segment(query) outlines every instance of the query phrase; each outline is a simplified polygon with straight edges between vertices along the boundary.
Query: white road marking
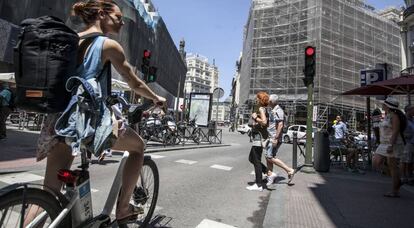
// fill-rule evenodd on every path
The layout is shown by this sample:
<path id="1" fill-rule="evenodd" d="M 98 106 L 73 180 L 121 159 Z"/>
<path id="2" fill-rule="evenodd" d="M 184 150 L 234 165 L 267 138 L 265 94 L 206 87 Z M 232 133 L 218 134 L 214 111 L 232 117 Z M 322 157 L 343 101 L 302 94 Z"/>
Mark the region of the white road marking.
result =
<path id="1" fill-rule="evenodd" d="M 218 228 L 235 228 L 234 226 L 226 225 L 228 224 L 221 223 L 211 220 L 207 219 L 203 219 L 201 223 L 195 227 L 198 228 L 213 228 L 211 227 Z"/>
<path id="2" fill-rule="evenodd" d="M 45 178 L 42 176 L 37 175 L 30 173 L 26 172 L 24 173 L 18 173 L 1 176 L 0 177 L 0 182 L 3 182 L 7 184 L 21 183 L 26 182 L 32 182 L 42 180 Z"/>
<path id="3" fill-rule="evenodd" d="M 253 171 L 249 174 L 251 175 L 255 175 L 255 171 Z"/>
<path id="4" fill-rule="evenodd" d="M 164 158 L 165 156 L 153 154 L 152 154 L 149 156 L 153 159 L 155 159 Z"/>
<path id="5" fill-rule="evenodd" d="M 216 164 L 209 167 L 213 168 L 223 170 L 229 171 L 232 170 L 232 167 L 219 165 Z"/>
<path id="6" fill-rule="evenodd" d="M 182 160 L 178 160 L 174 162 L 181 163 L 191 165 L 197 163 L 197 161 L 195 161 L 180 159 Z"/>
<path id="7" fill-rule="evenodd" d="M 100 190 L 91 188 L 91 192 L 94 193 L 99 191 Z"/>

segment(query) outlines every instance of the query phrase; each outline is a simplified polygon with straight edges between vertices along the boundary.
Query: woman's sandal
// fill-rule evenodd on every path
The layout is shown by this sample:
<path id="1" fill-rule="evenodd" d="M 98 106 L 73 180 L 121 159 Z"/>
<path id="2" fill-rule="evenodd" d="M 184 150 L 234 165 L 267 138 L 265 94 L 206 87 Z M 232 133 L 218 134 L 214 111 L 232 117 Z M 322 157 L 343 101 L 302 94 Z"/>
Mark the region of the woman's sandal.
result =
<path id="1" fill-rule="evenodd" d="M 118 219 L 116 220 L 118 225 L 123 225 L 134 222 L 137 220 L 139 214 L 143 212 L 142 211 L 141 209 L 130 204 L 129 209 L 130 207 L 130 212 L 132 212 L 133 213 L 121 219 Z"/>
<path id="2" fill-rule="evenodd" d="M 400 198 L 400 195 L 397 193 L 389 192 L 391 193 L 387 193 L 383 195 L 384 197 L 393 198 Z"/>
<path id="3" fill-rule="evenodd" d="M 100 156 L 99 154 L 98 161 L 98 162 L 102 162 L 105 158 L 105 154 L 106 155 L 103 151 Z"/>
<path id="4" fill-rule="evenodd" d="M 288 180 L 287 184 L 290 185 L 296 172 L 296 170 L 291 171 L 293 172 L 288 173 Z"/>

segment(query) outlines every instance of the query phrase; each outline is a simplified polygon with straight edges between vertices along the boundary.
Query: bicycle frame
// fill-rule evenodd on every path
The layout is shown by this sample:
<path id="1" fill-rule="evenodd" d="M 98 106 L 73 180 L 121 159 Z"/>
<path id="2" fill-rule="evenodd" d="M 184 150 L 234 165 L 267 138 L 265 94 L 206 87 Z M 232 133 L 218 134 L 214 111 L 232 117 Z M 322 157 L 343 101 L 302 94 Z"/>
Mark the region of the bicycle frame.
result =
<path id="1" fill-rule="evenodd" d="M 109 217 L 112 211 L 119 193 L 122 183 L 122 179 L 123 169 L 125 165 L 126 160 L 129 156 L 129 152 L 125 151 L 122 158 L 113 182 L 109 193 L 104 207 L 100 215 L 96 216 L 89 220 L 83 221 L 79 221 L 80 215 L 81 212 L 72 210 L 75 204 L 80 201 L 79 192 L 76 187 L 68 191 L 64 195 L 69 198 L 69 202 L 66 206 L 48 228 L 54 228 L 59 226 L 59 225 L 67 215 L 70 211 L 72 214 L 72 227 L 77 227 L 81 225 L 84 227 L 99 227 L 101 224 L 109 221 Z M 40 214 L 30 223 L 28 227 L 35 227 L 42 218 L 38 218 L 45 215 Z"/>
<path id="2" fill-rule="evenodd" d="M 122 185 L 122 176 L 126 160 L 129 156 L 129 152 L 125 151 L 122 157 L 109 193 L 102 212 L 97 216 L 93 217 L 92 202 L 92 198 L 90 201 L 90 208 L 92 211 L 89 219 L 82 219 L 81 211 L 74 208 L 81 200 L 80 189 L 85 182 L 89 182 L 89 160 L 87 157 L 86 152 L 81 153 L 81 164 L 80 168 L 82 173 L 86 174 L 87 178 L 80 183 L 76 184 L 78 186 L 68 187 L 67 184 L 66 193 L 63 195 L 67 198 L 68 202 L 64 209 L 59 214 L 53 222 L 49 226 L 49 228 L 54 228 L 59 226 L 70 211 L 72 218 L 72 227 L 100 227 L 102 224 L 110 222 L 110 216 L 118 196 L 118 194 Z M 40 224 L 47 215 L 48 214 L 43 212 L 36 216 L 36 218 L 26 227 L 35 227 Z M 124 99 L 119 98 L 118 101 L 126 107 L 129 107 Z M 90 194 L 90 187 L 89 183 L 86 183 L 86 189 L 81 190 L 87 190 L 86 194 Z M 135 114 L 140 119 L 142 114 L 133 111 L 132 116 L 133 118 Z M 145 109 L 149 104 L 143 104 L 140 109 L 136 109 L 137 111 Z M 85 192 L 81 193 L 85 195 Z"/>

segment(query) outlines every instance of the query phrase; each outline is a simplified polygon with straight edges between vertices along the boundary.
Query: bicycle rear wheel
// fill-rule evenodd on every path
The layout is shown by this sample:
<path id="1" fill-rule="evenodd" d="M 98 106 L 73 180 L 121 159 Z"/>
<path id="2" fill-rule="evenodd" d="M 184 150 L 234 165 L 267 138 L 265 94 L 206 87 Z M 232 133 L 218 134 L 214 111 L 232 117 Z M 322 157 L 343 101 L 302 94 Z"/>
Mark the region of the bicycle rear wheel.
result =
<path id="1" fill-rule="evenodd" d="M 40 227 L 48 227 L 62 210 L 62 208 L 58 200 L 49 193 L 43 190 L 34 188 L 27 188 L 26 190 L 22 189 L 17 189 L 10 192 L 0 198 L 0 228 L 19 227 L 24 227 L 30 224 L 37 228 Z M 71 227 L 69 219 L 67 217 L 58 227 Z M 23 196 L 25 202 L 23 207 Z"/>
<path id="2" fill-rule="evenodd" d="M 151 220 L 156 206 L 158 196 L 159 188 L 159 175 L 157 167 L 154 161 L 150 159 L 145 159 L 141 172 L 140 177 L 134 190 L 132 198 L 134 206 L 138 207 L 143 209 L 143 211 L 138 217 L 138 221 L 140 221 L 142 227 L 146 227 Z"/>

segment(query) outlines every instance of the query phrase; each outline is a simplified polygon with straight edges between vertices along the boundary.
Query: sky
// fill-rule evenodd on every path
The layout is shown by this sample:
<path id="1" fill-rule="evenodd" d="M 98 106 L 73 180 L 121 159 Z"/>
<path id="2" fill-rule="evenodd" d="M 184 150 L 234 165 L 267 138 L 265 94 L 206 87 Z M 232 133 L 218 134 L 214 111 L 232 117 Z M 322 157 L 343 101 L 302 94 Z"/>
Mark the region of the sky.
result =
<path id="1" fill-rule="evenodd" d="M 223 99 L 227 98 L 230 93 L 232 79 L 235 73 L 235 64 L 242 50 L 243 40 L 243 30 L 247 21 L 251 0 L 151 0 L 163 19 L 177 47 L 180 40 L 184 38 L 186 45 L 185 49 L 187 53 L 196 53 L 208 58 L 211 65 L 214 58 L 215 64 L 219 70 L 219 86 L 223 88 L 225 92 Z M 404 0 L 366 0 L 366 3 L 372 5 L 378 10 L 391 6 L 404 6 Z"/>

